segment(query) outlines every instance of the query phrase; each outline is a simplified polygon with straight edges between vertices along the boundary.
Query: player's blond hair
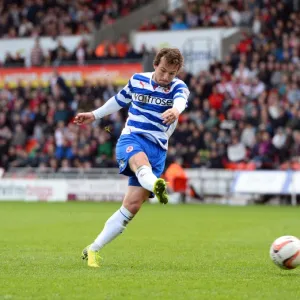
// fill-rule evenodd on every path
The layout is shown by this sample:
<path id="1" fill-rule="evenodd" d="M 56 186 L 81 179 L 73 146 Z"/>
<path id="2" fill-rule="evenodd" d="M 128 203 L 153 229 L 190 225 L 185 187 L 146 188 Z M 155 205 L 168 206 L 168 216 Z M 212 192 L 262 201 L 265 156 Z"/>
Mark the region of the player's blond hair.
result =
<path id="1" fill-rule="evenodd" d="M 157 66 L 159 65 L 162 57 L 164 57 L 166 60 L 167 64 L 174 65 L 178 65 L 178 70 L 179 70 L 183 67 L 184 61 L 183 55 L 181 53 L 178 48 L 163 48 L 159 50 L 159 51 L 156 55 L 153 62 L 154 65 Z"/>

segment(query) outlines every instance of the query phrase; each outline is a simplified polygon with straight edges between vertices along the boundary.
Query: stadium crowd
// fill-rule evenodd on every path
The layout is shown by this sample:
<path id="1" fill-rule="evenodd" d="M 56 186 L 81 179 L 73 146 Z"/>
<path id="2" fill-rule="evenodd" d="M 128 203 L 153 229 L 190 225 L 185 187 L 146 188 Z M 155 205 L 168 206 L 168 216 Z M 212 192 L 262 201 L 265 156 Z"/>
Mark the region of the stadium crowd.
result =
<path id="1" fill-rule="evenodd" d="M 291 11 L 283 2 L 278 2 L 268 10 L 259 9 L 259 18 L 263 17 L 260 29 L 244 36 L 240 43 L 231 47 L 230 52 L 223 61 L 213 63 L 208 71 L 203 71 L 196 75 L 184 71 L 178 76 L 185 81 L 191 90 L 189 105 L 185 113 L 180 116 L 178 127 L 170 141 L 168 161 L 181 156 L 185 167 L 198 168 L 196 167 L 240 169 L 274 168 L 289 169 L 300 169 L 300 68 L 299 51 L 300 13 Z M 67 171 L 72 167 L 88 169 L 94 167 L 116 167 L 114 155 L 114 146 L 124 124 L 126 116 L 126 108 L 107 117 L 92 126 L 77 127 L 71 122 L 75 112 L 91 110 L 97 108 L 117 92 L 121 88 L 104 81 L 95 86 L 88 82 L 79 87 L 74 84 L 68 87 L 60 76 L 54 72 L 50 87 L 33 89 L 29 87 L 5 88 L 0 91 L 0 163 L 5 168 L 31 166 L 43 169 L 49 167 L 54 170 Z"/>
<path id="2" fill-rule="evenodd" d="M 30 58 L 27 62 L 22 50 L 7 52 L 3 61 L 0 62 L 2 67 L 46 66 L 57 66 L 67 64 L 76 64 L 80 65 L 100 62 L 104 59 L 133 59 L 140 58 L 141 54 L 134 51 L 130 45 L 126 37 L 122 37 L 115 42 L 106 41 L 100 45 L 95 49 L 89 48 L 86 39 L 81 40 L 74 51 L 69 51 L 60 39 L 55 49 L 46 49 L 42 47 L 39 41 L 39 37 L 49 36 L 55 39 L 59 36 L 68 35 L 83 35 L 92 33 L 94 29 L 103 26 L 113 24 L 115 20 L 148 3 L 151 0 L 110 0 L 96 1 L 82 0 L 78 1 L 70 0 L 51 1 L 39 0 L 31 0 L 27 1 L 21 0 L 14 1 L 0 0 L 0 38 L 11 39 L 21 37 L 32 37 L 37 39 L 31 51 Z"/>
<path id="3" fill-rule="evenodd" d="M 48 36 L 55 37 L 59 35 L 79 35 L 91 33 L 95 27 L 99 27 L 111 24 L 119 17 L 128 15 L 132 11 L 148 2 L 150 0 L 104 0 L 100 1 L 94 0 L 39 0 L 0 0 L 0 38 L 33 37 Z"/>
<path id="4" fill-rule="evenodd" d="M 193 0 L 185 0 L 183 6 L 169 12 L 161 12 L 156 21 L 146 20 L 139 28 L 140 31 L 171 30 L 184 30 L 202 27 L 206 28 L 211 27 L 223 27 L 246 26 L 251 27 L 255 33 L 259 33 L 261 29 L 265 24 L 264 21 L 268 20 L 269 16 L 274 16 L 275 10 L 279 12 L 285 13 L 293 8 L 293 1 L 291 0 L 278 1 L 270 0 L 250 0 L 246 1 L 242 0 L 224 0 L 218 1 L 205 0 L 201 1 Z"/>

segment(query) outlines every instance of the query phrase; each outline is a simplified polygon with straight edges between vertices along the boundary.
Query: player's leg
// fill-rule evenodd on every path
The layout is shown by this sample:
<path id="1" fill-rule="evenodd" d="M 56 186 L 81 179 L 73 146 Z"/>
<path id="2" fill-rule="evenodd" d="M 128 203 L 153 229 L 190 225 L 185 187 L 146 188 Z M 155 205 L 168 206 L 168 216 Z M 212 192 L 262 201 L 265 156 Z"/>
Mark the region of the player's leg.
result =
<path id="1" fill-rule="evenodd" d="M 162 172 L 155 172 L 157 168 L 152 168 L 153 164 L 159 163 L 163 169 L 166 155 L 166 151 L 162 150 L 158 145 L 147 139 L 137 134 L 130 134 L 121 136 L 117 144 L 116 151 L 117 160 L 119 164 L 120 173 L 128 176 L 133 179 L 134 178 L 138 179 L 128 185 L 141 186 L 156 195 L 159 202 L 166 204 L 168 201 L 168 196 L 166 190 L 166 184 L 164 180 L 159 178 Z M 160 160 L 163 155 L 164 161 Z M 147 158 L 151 156 L 151 160 Z"/>
<path id="2" fill-rule="evenodd" d="M 149 198 L 149 192 L 143 188 L 138 186 L 129 186 L 121 207 L 107 220 L 105 224 L 103 229 L 92 244 L 84 249 L 82 255 L 82 259 L 88 259 L 88 265 L 92 267 L 99 267 L 101 258 L 98 251 L 114 239 L 123 232 L 129 222 L 133 219 L 134 215 L 138 212 L 144 201 Z"/>
<path id="3" fill-rule="evenodd" d="M 143 203 L 149 196 L 149 192 L 142 187 L 134 186 L 128 186 L 128 189 L 123 201 L 122 205 L 106 222 L 103 231 L 100 233 L 91 246 L 90 249 L 97 251 L 104 247 L 108 243 L 120 234 L 121 234 L 128 224 L 139 210 Z"/>
<path id="4" fill-rule="evenodd" d="M 129 164 L 130 168 L 135 174 L 138 180 L 142 187 L 143 187 L 147 190 L 153 192 L 154 186 L 155 183 L 158 178 L 153 174 L 151 165 L 145 152 L 139 152 L 132 156 L 129 160 Z"/>
<path id="5" fill-rule="evenodd" d="M 94 243 L 83 250 L 82 257 L 84 259 L 88 258 L 88 266 L 99 267 L 99 250 L 105 245 L 122 233 L 126 226 L 138 211 L 145 200 L 149 198 L 149 190 L 155 193 L 160 202 L 167 203 L 166 185 L 163 179 L 158 179 L 162 172 L 153 173 L 151 166 L 146 154 L 144 153 L 145 149 L 153 156 L 152 146 L 150 142 L 145 141 L 137 136 L 131 135 L 122 135 L 118 141 L 116 149 L 117 160 L 119 164 L 120 173 L 130 177 L 128 190 L 124 199 L 123 204 L 120 209 L 113 214 L 107 221 L 102 231 L 96 239 Z M 165 165 L 163 164 L 157 155 L 154 160 L 161 166 Z"/>
<path id="6" fill-rule="evenodd" d="M 167 188 L 165 180 L 157 177 L 153 172 L 152 168 L 147 156 L 145 152 L 139 152 L 132 156 L 129 160 L 129 164 L 131 169 L 135 174 L 141 186 L 147 190 L 153 192 L 156 196 L 160 203 L 166 204 L 168 201 Z"/>

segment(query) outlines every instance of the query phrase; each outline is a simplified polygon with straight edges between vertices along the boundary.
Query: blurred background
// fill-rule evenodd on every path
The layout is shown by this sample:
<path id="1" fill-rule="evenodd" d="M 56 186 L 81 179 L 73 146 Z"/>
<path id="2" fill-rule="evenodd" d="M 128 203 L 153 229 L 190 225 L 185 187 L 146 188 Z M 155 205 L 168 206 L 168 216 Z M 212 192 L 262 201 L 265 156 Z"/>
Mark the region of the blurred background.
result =
<path id="1" fill-rule="evenodd" d="M 126 108 L 88 126 L 77 126 L 72 123 L 75 113 L 97 109 L 116 93 L 135 72 L 153 71 L 152 62 L 157 50 L 163 47 L 178 47 L 185 57 L 185 66 L 179 76 L 190 87 L 189 107 L 180 117 L 177 129 L 171 138 L 165 176 L 170 183 L 170 191 L 178 194 L 178 201 L 213 201 L 242 204 L 256 202 L 297 203 L 300 192 L 300 72 L 299 48 L 300 26 L 299 0 L 232 0 L 54 0 L 0 0 L 0 164 L 1 170 L 0 199 L 75 200 L 121 200 L 127 184 L 118 174 L 114 148 L 127 116 Z M 57 189 L 66 191 L 56 197 Z M 81 193 L 75 191 L 82 188 Z"/>

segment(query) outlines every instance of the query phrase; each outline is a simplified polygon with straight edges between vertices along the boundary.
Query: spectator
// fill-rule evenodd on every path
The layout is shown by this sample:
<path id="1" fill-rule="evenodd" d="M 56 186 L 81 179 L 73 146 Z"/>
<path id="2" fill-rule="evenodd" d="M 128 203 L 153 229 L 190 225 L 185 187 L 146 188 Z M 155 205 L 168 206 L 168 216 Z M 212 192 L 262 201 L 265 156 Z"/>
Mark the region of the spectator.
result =
<path id="1" fill-rule="evenodd" d="M 77 63 L 79 65 L 83 65 L 85 64 L 86 56 L 85 44 L 82 40 L 78 46 L 75 51 L 76 55 Z"/>
<path id="2" fill-rule="evenodd" d="M 160 14 L 158 23 L 157 28 L 159 30 L 166 30 L 170 29 L 170 20 L 168 14 L 163 12 L 163 13 Z"/>
<path id="3" fill-rule="evenodd" d="M 181 14 L 177 14 L 179 15 L 176 15 L 174 20 L 170 28 L 172 30 L 183 30 L 188 29 L 188 25 L 185 23 L 184 18 Z"/>
<path id="4" fill-rule="evenodd" d="M 18 34 L 21 37 L 26 37 L 30 36 L 32 32 L 34 27 L 32 23 L 25 17 L 23 17 L 21 21 L 21 23 L 19 27 Z"/>
<path id="5" fill-rule="evenodd" d="M 148 19 L 144 20 L 143 24 L 139 27 L 139 31 L 153 31 L 157 29 L 157 26 L 148 20 L 146 20 Z"/>
<path id="6" fill-rule="evenodd" d="M 242 132 L 241 135 L 241 141 L 247 148 L 252 149 L 255 144 L 255 138 L 256 140 L 255 133 L 255 129 L 251 123 L 246 123 L 245 127 Z"/>
<path id="7" fill-rule="evenodd" d="M 14 146 L 24 147 L 27 139 L 27 135 L 26 133 L 23 129 L 21 124 L 17 124 L 15 128 L 15 132 L 13 136 L 11 141 L 11 145 Z"/>
<path id="8" fill-rule="evenodd" d="M 240 162 L 245 160 L 246 158 L 246 149 L 244 145 L 240 142 L 237 136 L 233 136 L 232 141 L 232 143 L 228 146 L 227 153 L 228 159 L 232 162 Z"/>
<path id="9" fill-rule="evenodd" d="M 165 178 L 168 183 L 168 185 L 173 192 L 183 192 L 185 191 L 187 180 L 187 175 L 185 171 L 182 166 L 183 162 L 182 158 L 178 157 L 176 157 L 173 162 L 169 165 L 164 174 Z M 179 191 L 178 188 L 182 188 Z M 182 189 L 183 186 L 184 191 Z"/>
<path id="10" fill-rule="evenodd" d="M 122 36 L 117 42 L 115 45 L 116 51 L 118 57 L 123 58 L 125 57 L 128 51 L 129 44 L 127 40 L 126 36 Z"/>
<path id="11" fill-rule="evenodd" d="M 270 167 L 272 164 L 272 160 L 274 152 L 274 149 L 271 142 L 270 138 L 270 134 L 266 131 L 262 131 L 259 135 L 259 139 L 257 144 L 254 147 L 252 153 L 253 161 L 258 165 L 256 166 L 260 168 L 263 167 Z"/>
<path id="12" fill-rule="evenodd" d="M 62 97 L 63 100 L 69 103 L 72 101 L 72 94 L 64 79 L 59 74 L 57 70 L 54 70 L 52 75 L 51 82 L 51 90 L 52 94 L 56 97 Z"/>
<path id="13" fill-rule="evenodd" d="M 34 66 L 41 66 L 43 62 L 43 51 L 41 47 L 40 43 L 38 39 L 36 39 L 34 46 L 31 51 L 31 65 Z"/>
<path id="14" fill-rule="evenodd" d="M 65 102 L 61 101 L 60 101 L 58 105 L 57 111 L 55 112 L 54 117 L 54 121 L 57 122 L 64 122 L 64 124 L 67 124 L 70 119 L 70 114 L 68 110 L 67 111 Z"/>
<path id="15" fill-rule="evenodd" d="M 214 169 L 223 169 L 224 167 L 223 159 L 222 158 L 220 154 L 214 149 L 213 149 L 210 154 L 208 162 L 207 167 Z"/>

